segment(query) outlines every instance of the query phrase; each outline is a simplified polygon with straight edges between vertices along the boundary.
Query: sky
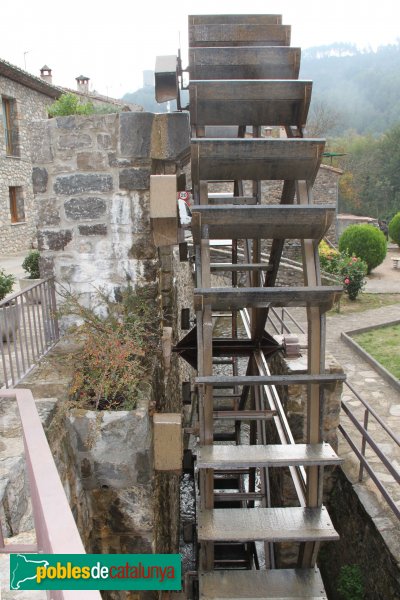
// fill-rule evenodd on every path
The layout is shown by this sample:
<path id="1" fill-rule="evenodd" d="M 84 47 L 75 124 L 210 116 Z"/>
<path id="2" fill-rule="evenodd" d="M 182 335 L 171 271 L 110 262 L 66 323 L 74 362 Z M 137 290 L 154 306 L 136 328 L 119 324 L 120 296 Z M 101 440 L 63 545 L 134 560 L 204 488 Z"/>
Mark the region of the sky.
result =
<path id="1" fill-rule="evenodd" d="M 76 76 L 83 75 L 90 78 L 90 89 L 117 98 L 142 86 L 143 70 L 154 69 L 156 55 L 176 54 L 178 47 L 182 48 L 183 65 L 186 66 L 187 46 L 187 14 L 267 13 L 283 14 L 283 23 L 292 26 L 292 45 L 306 48 L 340 42 L 350 42 L 361 48 L 371 48 L 375 50 L 378 46 L 393 43 L 400 39 L 400 0 L 283 0 L 180 0 L 149 1 L 121 0 L 100 3 L 93 0 L 68 0 L 64 3 L 47 0 L 24 0 L 21 2 L 2 2 L 0 13 L 0 58 L 39 76 L 40 68 L 46 64 L 53 70 L 53 84 L 76 89 Z"/>

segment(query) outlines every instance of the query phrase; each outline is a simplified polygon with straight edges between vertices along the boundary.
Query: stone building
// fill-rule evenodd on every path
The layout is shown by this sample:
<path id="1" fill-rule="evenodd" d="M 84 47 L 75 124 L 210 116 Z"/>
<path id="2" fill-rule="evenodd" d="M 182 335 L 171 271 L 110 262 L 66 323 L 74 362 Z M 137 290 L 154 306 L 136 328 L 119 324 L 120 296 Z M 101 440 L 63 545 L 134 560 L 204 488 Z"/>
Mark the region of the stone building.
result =
<path id="1" fill-rule="evenodd" d="M 55 275 L 58 282 L 71 288 L 90 304 L 92 296 L 96 296 L 96 288 L 101 288 L 112 295 L 129 280 L 135 284 L 139 282 L 157 285 L 157 252 L 152 240 L 149 211 L 150 174 L 179 174 L 184 162 L 188 162 L 189 126 L 187 113 L 156 114 L 144 112 L 120 112 L 115 114 L 60 117 L 35 123 L 32 132 L 34 152 L 34 177 L 37 189 L 39 246 L 42 261 L 41 270 L 44 275 Z"/>
<path id="2" fill-rule="evenodd" d="M 47 119 L 47 108 L 61 95 L 62 90 L 39 78 L 34 76 L 3 60 L 0 60 L 0 177 L 0 254 L 13 254 L 30 248 L 36 236 L 36 214 L 32 180 L 32 167 L 30 147 L 31 143 L 31 123 L 36 120 Z"/>
<path id="3" fill-rule="evenodd" d="M 54 86 L 52 82 L 52 70 L 45 64 L 40 71 L 40 79 L 3 60 L 0 60 L 0 186 L 0 254 L 14 254 L 31 248 L 36 243 L 37 210 L 33 193 L 40 193 L 47 184 L 41 178 L 41 174 L 35 169 L 32 173 L 31 147 L 34 142 L 34 122 L 48 118 L 47 109 L 63 92 L 72 92 L 78 96 L 82 102 L 90 101 L 97 107 L 115 108 L 115 113 L 122 110 L 141 111 L 142 107 L 135 105 L 127 105 L 123 101 L 100 95 L 96 92 L 89 92 L 89 78 L 82 75 L 76 78 L 77 84 L 76 90 Z"/>

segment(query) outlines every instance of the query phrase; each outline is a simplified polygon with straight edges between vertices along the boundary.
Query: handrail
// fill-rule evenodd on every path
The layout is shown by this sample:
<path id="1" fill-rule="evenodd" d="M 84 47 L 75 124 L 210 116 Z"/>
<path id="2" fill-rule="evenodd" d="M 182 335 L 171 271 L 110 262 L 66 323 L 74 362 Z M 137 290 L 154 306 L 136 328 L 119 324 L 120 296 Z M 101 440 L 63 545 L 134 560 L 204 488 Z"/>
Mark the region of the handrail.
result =
<path id="1" fill-rule="evenodd" d="M 303 334 L 307 333 L 300 324 L 291 314 L 285 307 L 282 307 L 281 312 L 282 316 L 280 316 L 278 312 L 274 307 L 270 307 L 270 311 L 268 315 L 268 320 L 271 324 L 277 333 L 283 334 L 285 330 L 285 332 L 289 334 L 292 332 L 289 327 L 285 322 L 284 316 L 287 315 L 290 320 L 299 330 Z M 270 313 L 272 313 L 277 320 L 281 327 L 281 332 L 271 318 Z"/>
<path id="2" fill-rule="evenodd" d="M 0 532 L 0 553 L 29 552 L 39 552 L 49 554 L 86 554 L 85 550 L 67 499 L 49 446 L 41 423 L 31 391 L 26 389 L 15 389 L 13 390 L 0 390 L 0 398 L 16 399 L 21 420 L 24 442 L 24 446 L 31 494 L 33 515 L 37 541 L 37 548 L 4 543 L 3 534 Z M 71 591 L 48 591 L 48 598 L 55 600 L 101 600 L 100 592 L 96 591 Z"/>
<path id="3" fill-rule="evenodd" d="M 353 394 L 361 403 L 364 407 L 364 420 L 363 425 L 351 412 L 345 402 L 341 399 L 341 407 L 357 430 L 361 435 L 361 449 L 359 449 L 350 432 L 341 423 L 338 428 L 341 433 L 355 454 L 359 461 L 359 471 L 358 480 L 360 483 L 363 479 L 364 469 L 366 470 L 391 509 L 396 517 L 400 519 L 400 511 L 390 494 L 386 489 L 379 477 L 374 471 L 365 456 L 367 443 L 372 450 L 392 476 L 396 482 L 400 483 L 400 473 L 394 469 L 387 457 L 381 450 L 368 431 L 369 416 L 371 415 L 379 425 L 398 447 L 400 447 L 400 438 L 396 434 L 383 420 L 374 409 L 355 389 L 351 383 L 345 381 L 344 383 Z M 297 327 L 300 326 L 285 307 L 284 312 L 290 317 L 291 321 L 295 322 Z M 276 316 L 278 322 L 284 321 L 277 312 Z"/>
<path id="4" fill-rule="evenodd" d="M 351 384 L 345 382 L 347 386 L 357 399 L 361 402 L 364 407 L 364 420 L 363 425 L 355 416 L 344 401 L 341 402 L 341 407 L 356 429 L 361 435 L 361 449 L 358 449 L 356 443 L 351 434 L 341 423 L 339 426 L 339 430 L 342 434 L 349 445 L 356 455 L 360 462 L 359 469 L 358 481 L 362 482 L 364 474 L 364 469 L 366 470 L 391 509 L 397 518 L 400 519 L 400 510 L 389 493 L 377 474 L 373 469 L 366 458 L 366 448 L 367 444 L 378 458 L 396 482 L 400 484 L 400 472 L 394 467 L 368 431 L 369 419 L 370 414 L 397 446 L 400 447 L 400 439 L 394 432 L 382 419 L 370 405 L 354 388 Z"/>
<path id="5" fill-rule="evenodd" d="M 24 290 L 9 296 L 0 302 L 0 361 L 3 384 L 7 388 L 16 386 L 55 344 L 59 339 L 59 335 L 54 278 L 48 278 L 32 284 Z"/>

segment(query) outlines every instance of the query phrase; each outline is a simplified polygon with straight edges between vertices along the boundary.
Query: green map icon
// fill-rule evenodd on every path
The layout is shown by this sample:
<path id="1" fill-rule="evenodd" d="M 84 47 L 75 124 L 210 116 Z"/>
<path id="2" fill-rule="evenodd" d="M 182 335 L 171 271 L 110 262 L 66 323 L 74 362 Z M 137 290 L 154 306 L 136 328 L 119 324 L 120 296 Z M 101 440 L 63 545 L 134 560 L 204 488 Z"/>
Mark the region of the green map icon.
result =
<path id="1" fill-rule="evenodd" d="M 13 558 L 12 565 L 10 568 L 10 590 L 20 590 L 23 583 L 29 580 L 36 580 L 36 573 L 37 567 L 41 566 L 45 567 L 49 566 L 49 562 L 45 560 L 32 560 L 21 554 L 16 554 Z"/>

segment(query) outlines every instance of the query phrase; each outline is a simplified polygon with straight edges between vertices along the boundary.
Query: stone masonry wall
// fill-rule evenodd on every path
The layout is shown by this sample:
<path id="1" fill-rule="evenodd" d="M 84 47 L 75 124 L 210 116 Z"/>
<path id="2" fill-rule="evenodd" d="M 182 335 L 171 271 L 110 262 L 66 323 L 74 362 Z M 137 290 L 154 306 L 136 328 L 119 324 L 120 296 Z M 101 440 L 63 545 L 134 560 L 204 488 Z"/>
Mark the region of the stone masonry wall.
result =
<path id="1" fill-rule="evenodd" d="M 0 76 L 0 96 L 15 100 L 15 112 L 14 125 L 18 131 L 16 144 L 18 156 L 6 156 L 6 147 L 2 109 L 2 105 L 0 101 L 0 254 L 13 254 L 31 248 L 36 239 L 36 212 L 32 184 L 32 173 L 30 139 L 30 123 L 35 120 L 48 118 L 46 108 L 52 103 L 53 99 L 7 78 Z M 24 222 L 12 224 L 9 203 L 9 187 L 21 187 L 24 204 L 25 218 Z"/>
<path id="2" fill-rule="evenodd" d="M 157 286 L 158 266 L 157 252 L 152 240 L 149 213 L 149 192 L 150 174 L 157 172 L 176 172 L 181 155 L 187 151 L 189 137 L 188 116 L 182 113 L 163 114 L 123 112 L 119 114 L 86 117 L 78 116 L 57 118 L 46 122 L 35 123 L 33 131 L 34 164 L 33 178 L 38 207 L 39 233 L 39 247 L 42 259 L 42 275 L 54 274 L 60 284 L 69 286 L 84 297 L 89 305 L 95 288 L 101 287 L 112 295 L 129 279 L 135 283 L 141 282 Z"/>

